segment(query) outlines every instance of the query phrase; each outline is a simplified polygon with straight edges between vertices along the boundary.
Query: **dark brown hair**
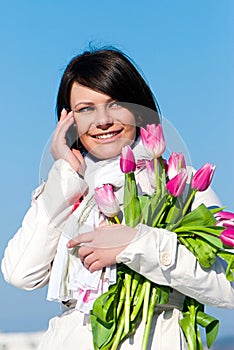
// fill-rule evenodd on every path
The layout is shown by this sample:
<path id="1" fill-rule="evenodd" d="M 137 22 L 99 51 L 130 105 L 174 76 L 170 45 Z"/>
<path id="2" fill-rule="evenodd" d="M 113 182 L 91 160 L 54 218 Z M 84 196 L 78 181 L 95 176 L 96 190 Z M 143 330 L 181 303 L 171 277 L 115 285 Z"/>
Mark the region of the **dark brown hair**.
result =
<path id="1" fill-rule="evenodd" d="M 104 48 L 86 51 L 74 57 L 67 66 L 62 77 L 59 88 L 57 98 L 57 115 L 59 120 L 61 112 L 64 107 L 70 111 L 70 94 L 73 83 L 76 82 L 91 89 L 105 94 L 118 101 L 136 105 L 135 110 L 136 114 L 140 114 L 143 124 L 159 123 L 159 108 L 155 98 L 152 92 L 140 73 L 127 55 L 115 48 Z"/>
<path id="2" fill-rule="evenodd" d="M 136 141 L 140 132 L 139 127 L 154 123 L 156 124 L 160 123 L 159 112 L 159 108 L 156 100 L 150 88 L 128 56 L 116 48 L 110 48 L 92 49 L 74 57 L 67 66 L 61 79 L 57 97 L 57 103 L 56 107 L 58 120 L 60 119 L 61 112 L 64 107 L 67 111 L 71 111 L 70 102 L 70 96 L 72 85 L 76 82 L 93 90 L 103 93 L 120 102 L 134 114 L 136 121 Z M 67 136 L 67 142 L 71 148 L 79 149 L 83 156 L 86 152 L 78 137 L 76 129 L 71 129 Z"/>

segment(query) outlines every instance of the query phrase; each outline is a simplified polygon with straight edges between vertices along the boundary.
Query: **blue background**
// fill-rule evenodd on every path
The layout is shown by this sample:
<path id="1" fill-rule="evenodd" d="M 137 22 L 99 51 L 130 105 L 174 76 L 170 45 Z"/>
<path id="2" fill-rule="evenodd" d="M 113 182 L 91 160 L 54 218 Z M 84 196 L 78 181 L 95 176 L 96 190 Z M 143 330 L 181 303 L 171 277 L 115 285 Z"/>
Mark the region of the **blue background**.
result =
<path id="1" fill-rule="evenodd" d="M 233 22 L 234 4 L 232 0 L 162 1 L 120 1 L 115 4 L 108 1 L 88 1 L 70 0 L 12 1 L 1 1 L 0 10 L 0 64 L 1 148 L 0 195 L 1 200 L 0 251 L 1 257 L 8 241 L 18 228 L 25 213 L 29 207 L 31 192 L 40 182 L 39 168 L 43 150 L 56 125 L 55 102 L 59 81 L 66 64 L 73 56 L 87 48 L 90 42 L 97 46 L 112 44 L 121 49 L 134 59 L 157 97 L 163 116 L 167 118 L 179 132 L 189 150 L 193 165 L 198 168 L 207 161 L 217 165 L 213 187 L 230 211 L 234 211 L 233 148 L 233 57 Z M 0 276 L 1 298 L 0 331 L 34 331 L 45 329 L 49 318 L 60 312 L 58 304 L 46 302 L 46 289 L 29 292 L 19 290 L 7 284 Z M 234 310 L 207 309 L 221 319 L 220 337 L 232 334 L 232 322 Z"/>

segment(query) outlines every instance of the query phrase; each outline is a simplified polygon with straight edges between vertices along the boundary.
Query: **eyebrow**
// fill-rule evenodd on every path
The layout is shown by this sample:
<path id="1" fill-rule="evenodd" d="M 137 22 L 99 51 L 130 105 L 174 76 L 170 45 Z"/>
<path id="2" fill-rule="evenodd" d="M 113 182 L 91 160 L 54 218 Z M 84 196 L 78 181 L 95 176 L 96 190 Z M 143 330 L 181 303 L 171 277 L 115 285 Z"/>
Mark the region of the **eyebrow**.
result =
<path id="1" fill-rule="evenodd" d="M 92 101 L 82 101 L 78 102 L 77 104 L 75 104 L 74 108 L 78 107 L 80 105 L 85 105 L 83 104 L 88 105 L 95 105 L 97 104 Z M 116 101 L 110 97 L 105 103 L 98 103 L 102 105 L 104 104 L 107 104 L 113 101 Z"/>

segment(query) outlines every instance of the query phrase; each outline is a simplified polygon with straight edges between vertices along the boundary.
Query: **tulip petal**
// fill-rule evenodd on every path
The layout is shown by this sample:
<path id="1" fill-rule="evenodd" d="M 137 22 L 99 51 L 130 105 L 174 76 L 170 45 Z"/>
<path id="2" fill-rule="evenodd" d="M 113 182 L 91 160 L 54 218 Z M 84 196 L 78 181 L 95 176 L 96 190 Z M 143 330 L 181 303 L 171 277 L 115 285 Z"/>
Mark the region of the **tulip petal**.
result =
<path id="1" fill-rule="evenodd" d="M 215 217 L 219 220 L 233 220 L 234 222 L 234 213 L 231 212 L 221 211 L 219 212 L 216 214 L 215 213 Z"/>
<path id="2" fill-rule="evenodd" d="M 232 228 L 228 228 L 226 229 L 221 233 L 220 238 L 223 243 L 227 246 L 232 247 L 230 248 L 234 248 L 234 229 Z"/>
<path id="3" fill-rule="evenodd" d="M 175 197 L 179 197 L 183 192 L 185 188 L 187 179 L 188 179 L 188 175 L 186 169 L 181 169 L 181 171 L 173 178 L 167 182 L 166 187 L 169 192 Z"/>
<path id="4" fill-rule="evenodd" d="M 100 211 L 104 213 L 107 217 L 112 217 L 116 216 L 119 212 L 120 210 L 118 201 L 114 193 L 112 185 L 108 184 L 104 184 L 103 187 L 95 188 L 95 192 L 94 197 Z"/>
<path id="5" fill-rule="evenodd" d="M 200 191 L 205 191 L 209 186 L 212 180 L 215 169 L 215 166 L 209 163 L 206 163 L 193 175 L 191 185 L 192 189 L 194 189 Z"/>
<path id="6" fill-rule="evenodd" d="M 148 124 L 144 130 L 144 128 L 140 128 L 141 139 L 144 147 L 153 157 L 159 158 L 164 153 L 166 146 L 165 140 L 161 124 L 155 125 L 157 124 Z"/>
<path id="7" fill-rule="evenodd" d="M 178 173 L 183 167 L 185 170 L 186 166 L 183 154 L 181 153 L 172 152 L 169 158 L 168 163 L 168 169 L 167 174 L 169 179 L 171 179 L 178 174 Z"/>
<path id="8" fill-rule="evenodd" d="M 128 145 L 127 145 L 122 148 L 120 158 L 120 166 L 121 170 L 123 173 L 127 173 L 134 172 L 136 169 L 136 164 L 134 155 L 132 150 L 130 146 Z"/>

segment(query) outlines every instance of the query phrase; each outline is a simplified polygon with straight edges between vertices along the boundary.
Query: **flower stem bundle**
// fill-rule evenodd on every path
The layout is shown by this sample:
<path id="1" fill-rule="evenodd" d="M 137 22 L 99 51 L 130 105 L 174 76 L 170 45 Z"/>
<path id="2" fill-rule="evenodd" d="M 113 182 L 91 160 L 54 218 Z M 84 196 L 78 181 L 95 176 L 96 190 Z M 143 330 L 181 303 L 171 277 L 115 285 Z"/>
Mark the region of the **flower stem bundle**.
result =
<path id="1" fill-rule="evenodd" d="M 211 268 L 219 256 L 227 262 L 226 277 L 229 281 L 234 281 L 234 254 L 229 250 L 234 247 L 234 213 L 223 212 L 223 208 L 209 209 L 203 204 L 192 210 L 192 204 L 197 191 L 205 191 L 210 184 L 214 173 L 215 167 L 208 162 L 189 178 L 183 154 L 172 152 L 167 163 L 162 157 L 166 146 L 161 126 L 152 124 L 141 130 L 141 136 L 142 142 L 146 149 L 152 156 L 151 161 L 145 160 L 145 169 L 148 173 L 149 181 L 154 189 L 152 194 L 139 195 L 135 177 L 136 164 L 133 152 L 129 145 L 123 148 L 120 160 L 120 168 L 125 175 L 124 196 L 124 219 L 127 226 L 135 227 L 139 224 L 170 230 L 176 233 L 180 244 L 184 245 L 196 258 L 199 264 L 205 268 Z M 95 350 L 114 350 L 118 348 L 122 341 L 133 334 L 141 322 L 144 328 L 141 350 L 147 349 L 155 307 L 168 303 L 171 288 L 167 286 L 157 285 L 139 273 L 133 271 L 122 263 L 117 265 L 117 284 L 110 286 L 108 291 L 96 299 L 91 314 L 91 320 L 94 346 Z M 204 312 L 204 305 L 193 299 L 186 296 L 183 313 L 183 317 L 179 322 L 187 341 L 189 350 L 203 349 L 200 333 L 199 326 L 204 327 L 206 331 L 206 340 L 209 348 L 217 337 L 219 321 Z M 118 206 L 113 193 L 109 194 L 112 204 L 104 203 L 97 198 L 100 210 L 106 210 L 106 216 L 115 217 Z M 105 187 L 105 191 L 109 191 L 110 187 Z M 105 192 L 101 189 L 102 197 Z"/>

